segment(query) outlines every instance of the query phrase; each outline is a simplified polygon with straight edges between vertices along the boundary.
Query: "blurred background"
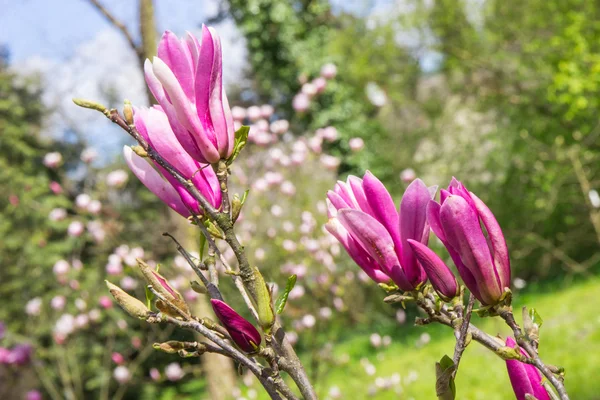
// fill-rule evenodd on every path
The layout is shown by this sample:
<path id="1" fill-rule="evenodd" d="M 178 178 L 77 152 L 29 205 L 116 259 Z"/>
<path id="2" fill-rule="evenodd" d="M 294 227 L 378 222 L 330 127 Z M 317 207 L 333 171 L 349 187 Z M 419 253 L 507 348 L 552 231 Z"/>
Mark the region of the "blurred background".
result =
<path id="1" fill-rule="evenodd" d="M 154 341 L 193 339 L 191 334 L 132 320 L 113 304 L 102 280 L 108 279 L 144 299 L 144 286 L 133 267 L 137 256 L 159 265 L 201 317 L 208 314 L 206 299 L 189 289 L 190 272 L 162 232 L 169 231 L 197 251 L 198 235 L 143 187 L 122 163 L 121 148 L 132 141 L 100 114 L 74 107 L 72 97 L 82 97 L 120 108 L 125 98 L 140 106 L 153 101 L 144 87 L 142 61 L 153 56 L 162 31 L 200 33 L 202 23 L 215 27 L 223 42 L 225 83 L 237 122 L 251 125 L 250 144 L 233 169 L 234 192 L 251 191 L 237 231 L 251 258 L 278 290 L 292 273 L 299 277 L 282 320 L 323 399 L 435 399 L 434 363 L 454 350 L 454 337 L 447 328 L 413 326 L 415 308 L 384 305 L 384 293 L 359 270 L 325 231 L 325 193 L 340 179 L 369 170 L 385 182 L 398 204 L 404 189 L 415 177 L 443 188 L 454 175 L 487 203 L 500 221 L 511 250 L 515 307 L 535 307 L 543 319 L 540 352 L 544 361 L 566 367 L 566 384 L 572 399 L 600 399 L 595 371 L 600 368 L 600 320 L 595 309 L 600 265 L 600 127 L 598 113 L 600 98 L 600 5 L 594 1 L 568 0 L 169 0 L 61 0 L 0 1 L 0 30 L 0 397 L 4 399 L 252 399 L 265 397 L 256 380 L 220 356 L 186 360 L 152 350 Z M 512 399 L 503 361 L 474 344 L 467 348 L 457 379 L 458 399 Z M 490 333 L 504 335 L 509 332 L 496 320 L 475 321 Z M 227 279 L 221 284 L 230 304 L 242 305 Z"/>

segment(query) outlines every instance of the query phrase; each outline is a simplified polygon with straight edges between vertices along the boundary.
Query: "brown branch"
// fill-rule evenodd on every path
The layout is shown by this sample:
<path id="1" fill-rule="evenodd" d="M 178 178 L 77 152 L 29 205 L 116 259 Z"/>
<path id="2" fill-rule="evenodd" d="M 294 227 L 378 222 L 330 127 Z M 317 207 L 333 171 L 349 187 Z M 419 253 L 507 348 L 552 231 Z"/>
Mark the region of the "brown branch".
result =
<path id="1" fill-rule="evenodd" d="M 453 375 L 456 376 L 458 369 L 459 364 L 467 344 L 466 341 L 469 329 L 470 320 L 475 299 L 472 293 L 469 293 L 469 299 L 468 304 L 465 312 L 461 313 L 462 322 L 460 327 L 459 336 L 456 342 L 453 360 L 455 367 Z M 462 299 L 461 302 L 462 305 Z"/>
<path id="2" fill-rule="evenodd" d="M 121 32 L 127 41 L 129 45 L 136 53 L 139 59 L 142 55 L 142 48 L 136 43 L 131 34 L 125 25 L 115 17 L 112 14 L 108 9 L 97 0 L 88 0 L 106 19 L 110 23 Z M 143 59 L 142 64 L 143 66 Z"/>

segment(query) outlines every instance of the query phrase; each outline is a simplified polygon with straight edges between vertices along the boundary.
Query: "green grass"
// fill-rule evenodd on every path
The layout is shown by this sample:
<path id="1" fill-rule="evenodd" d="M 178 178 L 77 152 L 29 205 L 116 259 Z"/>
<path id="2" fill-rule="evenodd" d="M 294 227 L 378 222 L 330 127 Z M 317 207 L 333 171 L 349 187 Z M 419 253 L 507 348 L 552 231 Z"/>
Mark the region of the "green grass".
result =
<path id="1" fill-rule="evenodd" d="M 409 324 L 396 328 L 410 331 L 405 335 L 401 335 L 387 349 L 376 351 L 370 346 L 368 334 L 361 334 L 336 344 L 335 351 L 337 358 L 349 360 L 329 370 L 317 385 L 321 398 L 325 399 L 330 388 L 337 385 L 345 399 L 435 399 L 434 380 L 434 364 L 445 354 L 452 356 L 454 347 L 454 336 L 449 328 L 433 326 L 415 327 Z M 600 383 L 596 374 L 600 369 L 600 317 L 596 309 L 596 297 L 600 292 L 600 280 L 594 279 L 564 290 L 542 294 L 517 296 L 514 303 L 516 311 L 524 305 L 536 308 L 544 320 L 541 330 L 540 356 L 547 363 L 563 366 L 566 370 L 566 386 L 572 399 L 583 400 L 600 399 Z M 472 342 L 465 351 L 457 378 L 457 400 L 501 400 L 514 398 L 503 361 L 477 343 Z M 475 319 L 473 322 L 489 333 L 505 336 L 510 332 L 499 318 Z M 396 372 L 401 378 L 401 385 L 369 395 L 369 388 L 374 386 L 376 377 L 389 377 Z M 368 376 L 360 360 L 365 358 L 376 367 L 376 375 Z M 423 332 L 431 334 L 431 341 L 425 346 L 417 347 L 416 341 Z M 417 378 L 410 383 L 409 375 Z M 516 318 L 520 323 L 520 311 Z"/>

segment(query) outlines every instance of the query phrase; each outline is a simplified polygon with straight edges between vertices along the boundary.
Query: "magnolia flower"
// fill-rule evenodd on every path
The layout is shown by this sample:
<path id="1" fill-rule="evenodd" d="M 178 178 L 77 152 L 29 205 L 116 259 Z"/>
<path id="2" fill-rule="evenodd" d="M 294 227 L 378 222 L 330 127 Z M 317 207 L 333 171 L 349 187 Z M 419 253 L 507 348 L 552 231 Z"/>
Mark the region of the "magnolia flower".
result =
<path id="1" fill-rule="evenodd" d="M 91 202 L 91 197 L 87 194 L 83 193 L 83 194 L 76 195 L 75 202 L 76 207 L 83 209 L 87 208 Z"/>
<path id="2" fill-rule="evenodd" d="M 146 83 L 164 111 L 175 135 L 181 146 L 195 160 L 202 163 L 217 163 L 221 158 L 226 159 L 232 154 L 234 142 L 234 126 L 230 108 L 222 83 L 222 61 L 221 46 L 219 38 L 213 29 L 202 26 L 201 44 L 194 35 L 188 33 L 185 39 L 179 39 L 171 32 L 165 31 L 158 46 L 158 56 L 151 61 L 146 59 L 145 68 Z"/>
<path id="3" fill-rule="evenodd" d="M 453 178 L 447 190 L 441 190 L 440 203 L 431 200 L 427 208 L 428 220 L 434 232 L 446 247 L 456 266 L 459 273 L 467 287 L 479 301 L 487 305 L 492 305 L 497 303 L 510 283 L 510 262 L 507 245 L 499 225 L 491 211 L 479 198 L 465 188 L 460 182 Z"/>
<path id="4" fill-rule="evenodd" d="M 53 169 L 58 167 L 62 164 L 63 160 L 61 153 L 57 152 L 50 152 L 45 155 L 43 159 L 43 164 L 47 167 Z"/>
<path id="5" fill-rule="evenodd" d="M 185 374 L 179 363 L 174 362 L 167 365 L 164 372 L 167 379 L 171 381 L 177 381 L 181 379 L 182 379 Z"/>
<path id="6" fill-rule="evenodd" d="M 270 129 L 272 133 L 280 135 L 286 133 L 289 129 L 289 121 L 285 120 L 286 119 L 283 119 L 275 121 L 274 122 L 270 124 Z"/>
<path id="7" fill-rule="evenodd" d="M 310 100 L 309 96 L 304 93 L 299 93 L 293 98 L 292 105 L 293 108 L 296 112 L 301 113 L 307 111 L 310 105 Z"/>
<path id="8" fill-rule="evenodd" d="M 328 142 L 332 142 L 336 140 L 339 136 L 338 132 L 336 128 L 332 126 L 328 126 L 328 127 L 322 129 L 321 132 L 321 136 L 324 140 Z"/>
<path id="9" fill-rule="evenodd" d="M 246 118 L 247 114 L 247 110 L 243 108 L 238 106 L 235 106 L 231 108 L 232 118 L 236 121 L 242 121 Z"/>
<path id="10" fill-rule="evenodd" d="M 102 208 L 102 203 L 98 200 L 92 200 L 88 205 L 87 207 L 87 211 L 95 215 L 99 214 Z"/>
<path id="11" fill-rule="evenodd" d="M 387 282 L 391 278 L 401 290 L 412 291 L 426 281 L 427 275 L 418 262 L 408 241 L 412 239 L 420 243 L 427 244 L 429 236 L 429 225 L 426 219 L 426 208 L 436 188 L 428 189 L 421 180 L 416 180 L 406 189 L 398 212 L 389 193 L 382 183 L 368 171 L 362 179 L 350 175 L 346 183 L 339 181 L 334 190 L 327 193 L 329 221 L 326 225 L 326 229 L 337 238 L 354 261 L 376 282 Z"/>
<path id="12" fill-rule="evenodd" d="M 312 84 L 315 88 L 318 94 L 324 91 L 327 85 L 327 80 L 323 77 L 318 77 L 312 81 Z"/>
<path id="13" fill-rule="evenodd" d="M 550 400 L 550 398 L 542 383 L 542 377 L 537 368 L 533 365 L 516 360 L 506 360 L 507 369 L 511 384 L 517 400 L 527 400 L 527 395 L 533 396 L 536 400 Z M 507 336 L 506 345 L 511 348 L 515 348 L 516 344 L 513 338 Z M 520 349 L 521 354 L 529 359 L 529 355 L 522 349 Z"/>
<path id="14" fill-rule="evenodd" d="M 69 272 L 70 267 L 69 263 L 66 260 L 62 259 L 57 261 L 56 262 L 53 267 L 53 273 L 56 275 L 64 275 Z"/>
<path id="15" fill-rule="evenodd" d="M 126 366 L 120 365 L 115 368 L 113 372 L 113 376 L 117 382 L 121 383 L 119 384 L 124 384 L 130 381 L 131 377 L 131 374 L 129 370 Z"/>
<path id="16" fill-rule="evenodd" d="M 55 310 L 61 310 L 65 307 L 66 303 L 66 298 L 63 296 L 56 296 L 52 298 L 50 303 L 51 307 Z"/>
<path id="17" fill-rule="evenodd" d="M 260 107 L 256 106 L 251 106 L 246 110 L 248 118 L 252 121 L 256 121 L 260 119 L 262 114 L 261 111 Z"/>
<path id="18" fill-rule="evenodd" d="M 134 122 L 139 133 L 163 158 L 174 166 L 179 172 L 192 181 L 195 186 L 208 202 L 216 208 L 221 204 L 221 196 L 216 175 L 213 169 L 197 162 L 185 151 L 175 135 L 164 112 L 157 108 L 141 108 L 135 110 Z M 175 178 L 159 167 L 165 179 L 146 160 L 134 153 L 132 149 L 126 146 L 124 150 L 124 156 L 129 167 L 145 186 L 171 208 L 186 218 L 190 216 L 190 210 L 198 215 L 202 213 L 200 205 Z"/>
<path id="19" fill-rule="evenodd" d="M 36 316 L 40 314 L 42 305 L 42 299 L 38 297 L 37 297 L 30 300 L 26 303 L 25 310 L 26 314 L 27 314 L 31 316 Z"/>
<path id="20" fill-rule="evenodd" d="M 403 170 L 400 174 L 400 178 L 403 182 L 408 183 L 412 182 L 416 178 L 416 174 L 414 170 L 410 168 L 408 168 Z"/>
<path id="21" fill-rule="evenodd" d="M 328 64 L 323 65 L 320 72 L 321 76 L 326 79 L 334 79 L 337 74 L 337 68 L 335 64 L 331 63 L 326 63 Z"/>
<path id="22" fill-rule="evenodd" d="M 261 337 L 259 332 L 252 324 L 242 317 L 239 314 L 223 301 L 216 299 L 211 299 L 211 303 L 216 316 L 219 319 L 230 335 L 233 341 L 245 352 L 253 352 L 257 349 L 261 342 Z"/>
<path id="23" fill-rule="evenodd" d="M 57 182 L 56 181 L 52 181 L 49 185 L 50 190 L 55 194 L 59 194 L 62 193 L 63 190 L 61 185 Z"/>
<path id="24" fill-rule="evenodd" d="M 83 223 L 79 221 L 72 221 L 68 227 L 67 232 L 68 235 L 72 237 L 77 237 L 83 234 L 85 228 Z"/>
<path id="25" fill-rule="evenodd" d="M 67 211 L 63 208 L 55 208 L 49 213 L 48 218 L 52 221 L 60 221 L 64 220 L 67 216 Z"/>
<path id="26" fill-rule="evenodd" d="M 357 152 L 364 148 L 364 141 L 361 137 L 357 137 L 355 138 L 351 138 L 348 143 L 349 146 L 352 152 Z"/>
<path id="27" fill-rule="evenodd" d="M 128 176 L 127 172 L 121 169 L 117 169 L 107 174 L 106 179 L 107 186 L 119 188 L 123 186 L 128 180 Z"/>
<path id="28" fill-rule="evenodd" d="M 273 115 L 274 111 L 274 107 L 268 104 L 265 104 L 260 107 L 260 114 L 262 118 L 268 119 Z"/>
<path id="29" fill-rule="evenodd" d="M 80 159 L 85 163 L 90 163 L 94 161 L 97 158 L 98 154 L 97 150 L 93 148 L 86 148 L 81 152 Z"/>

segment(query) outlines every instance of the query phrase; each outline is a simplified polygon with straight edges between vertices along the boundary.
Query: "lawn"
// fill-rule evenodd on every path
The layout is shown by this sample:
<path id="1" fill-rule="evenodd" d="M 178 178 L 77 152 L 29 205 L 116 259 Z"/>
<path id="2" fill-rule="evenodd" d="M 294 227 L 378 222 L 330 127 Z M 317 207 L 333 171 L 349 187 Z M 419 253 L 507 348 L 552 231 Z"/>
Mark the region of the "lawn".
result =
<path id="1" fill-rule="evenodd" d="M 445 327 L 413 327 L 408 322 L 405 326 L 397 328 L 411 330 L 403 338 L 395 339 L 391 345 L 383 350 L 375 351 L 369 343 L 368 335 L 358 335 L 336 345 L 335 353 L 341 364 L 329 371 L 318 386 L 321 399 L 330 398 L 330 391 L 345 399 L 435 399 L 434 381 L 434 364 L 445 354 L 452 355 L 454 346 L 453 334 Z M 545 362 L 563 366 L 566 370 L 566 385 L 572 399 L 581 400 L 600 399 L 600 383 L 595 372 L 600 371 L 600 320 L 594 300 L 600 291 L 600 280 L 593 279 L 564 290 L 537 295 L 518 295 L 514 304 L 516 310 L 525 305 L 536 308 L 544 320 L 541 335 L 540 355 Z M 457 400 L 500 400 L 513 398 L 504 362 L 474 341 L 466 350 L 457 378 Z M 486 318 L 472 321 L 488 332 L 506 335 L 508 331 L 498 318 Z M 418 343 L 420 335 L 425 332 L 431 335 L 430 343 L 424 345 Z M 364 367 L 371 363 L 376 369 L 375 374 L 372 367 Z"/>

